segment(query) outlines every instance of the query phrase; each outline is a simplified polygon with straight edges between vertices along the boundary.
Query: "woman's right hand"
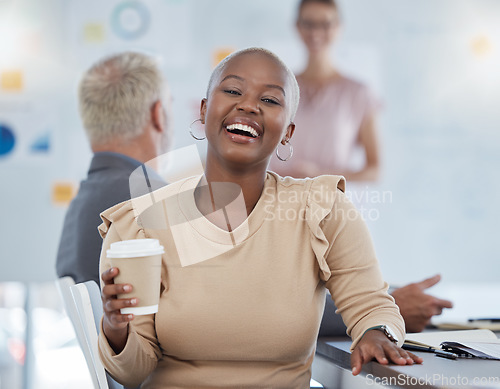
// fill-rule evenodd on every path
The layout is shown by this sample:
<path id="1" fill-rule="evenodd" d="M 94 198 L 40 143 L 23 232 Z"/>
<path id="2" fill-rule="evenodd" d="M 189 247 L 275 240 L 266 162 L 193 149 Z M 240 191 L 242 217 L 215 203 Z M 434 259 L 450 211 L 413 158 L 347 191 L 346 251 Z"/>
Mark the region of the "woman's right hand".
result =
<path id="1" fill-rule="evenodd" d="M 125 346 L 128 334 L 128 323 L 134 318 L 134 314 L 121 314 L 120 309 L 137 305 L 137 298 L 123 299 L 118 299 L 117 294 L 128 293 L 132 291 L 132 286 L 129 284 L 114 284 L 114 278 L 119 274 L 119 268 L 113 267 L 102 273 L 101 277 L 104 284 L 101 294 L 104 314 L 103 319 L 103 331 L 110 345 L 117 354 L 121 352 Z"/>

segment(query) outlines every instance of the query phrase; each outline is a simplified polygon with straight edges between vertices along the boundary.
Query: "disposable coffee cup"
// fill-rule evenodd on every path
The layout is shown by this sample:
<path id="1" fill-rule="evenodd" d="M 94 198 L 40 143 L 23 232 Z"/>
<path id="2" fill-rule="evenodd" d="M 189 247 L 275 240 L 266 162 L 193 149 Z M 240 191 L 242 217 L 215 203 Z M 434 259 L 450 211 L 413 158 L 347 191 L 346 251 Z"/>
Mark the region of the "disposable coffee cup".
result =
<path id="1" fill-rule="evenodd" d="M 132 292 L 126 293 L 118 294 L 118 299 L 134 297 L 138 299 L 138 306 L 123 308 L 119 311 L 123 314 L 145 315 L 157 313 L 158 309 L 160 291 L 161 275 L 161 259 L 164 249 L 159 243 L 158 239 L 136 239 L 134 240 L 128 240 L 112 243 L 106 254 L 110 260 L 111 266 L 119 269 L 119 273 L 113 281 L 117 284 L 131 284 L 133 288 Z"/>

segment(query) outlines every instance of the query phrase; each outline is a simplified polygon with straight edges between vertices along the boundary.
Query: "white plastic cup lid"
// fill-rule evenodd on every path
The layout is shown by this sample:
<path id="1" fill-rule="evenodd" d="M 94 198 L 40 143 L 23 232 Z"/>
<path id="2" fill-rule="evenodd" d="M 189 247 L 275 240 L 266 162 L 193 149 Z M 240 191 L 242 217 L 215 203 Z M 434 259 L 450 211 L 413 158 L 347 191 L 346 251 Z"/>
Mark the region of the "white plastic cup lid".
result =
<path id="1" fill-rule="evenodd" d="M 136 239 L 130 240 L 119 241 L 111 244 L 110 249 L 107 250 L 107 258 L 121 258 L 140 257 L 144 257 L 152 255 L 163 254 L 164 252 L 164 247 L 160 245 L 158 239 Z"/>

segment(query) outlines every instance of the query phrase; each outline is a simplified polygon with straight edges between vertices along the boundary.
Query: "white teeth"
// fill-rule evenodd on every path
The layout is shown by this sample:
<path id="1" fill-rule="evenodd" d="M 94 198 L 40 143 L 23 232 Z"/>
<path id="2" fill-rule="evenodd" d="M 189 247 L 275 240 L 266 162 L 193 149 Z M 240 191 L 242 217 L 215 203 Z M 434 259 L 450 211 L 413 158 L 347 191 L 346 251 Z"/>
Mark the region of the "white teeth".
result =
<path id="1" fill-rule="evenodd" d="M 254 137 L 258 137 L 258 134 L 256 130 L 250 126 L 239 123 L 235 123 L 228 126 L 227 127 L 228 130 L 235 130 L 235 129 L 246 132 L 250 134 Z"/>

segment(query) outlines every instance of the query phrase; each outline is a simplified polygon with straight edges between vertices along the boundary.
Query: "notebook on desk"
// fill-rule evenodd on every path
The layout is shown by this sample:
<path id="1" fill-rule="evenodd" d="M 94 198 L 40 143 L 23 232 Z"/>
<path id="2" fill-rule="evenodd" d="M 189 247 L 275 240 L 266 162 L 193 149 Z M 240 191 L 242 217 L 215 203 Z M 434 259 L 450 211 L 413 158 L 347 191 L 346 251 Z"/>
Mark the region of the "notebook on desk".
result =
<path id="1" fill-rule="evenodd" d="M 434 348 L 452 352 L 462 357 L 471 358 L 478 358 L 500 360 L 500 340 L 493 331 L 486 329 L 479 329 L 475 330 L 443 331 L 432 331 L 420 333 L 411 333 L 406 335 L 405 344 Z"/>
<path id="2" fill-rule="evenodd" d="M 500 331 L 500 321 L 482 320 L 473 320 L 463 321 L 455 320 L 457 321 L 452 321 L 434 322 L 433 325 L 439 329 L 448 330 L 455 330 L 478 329 L 488 329 L 494 331 Z"/>

